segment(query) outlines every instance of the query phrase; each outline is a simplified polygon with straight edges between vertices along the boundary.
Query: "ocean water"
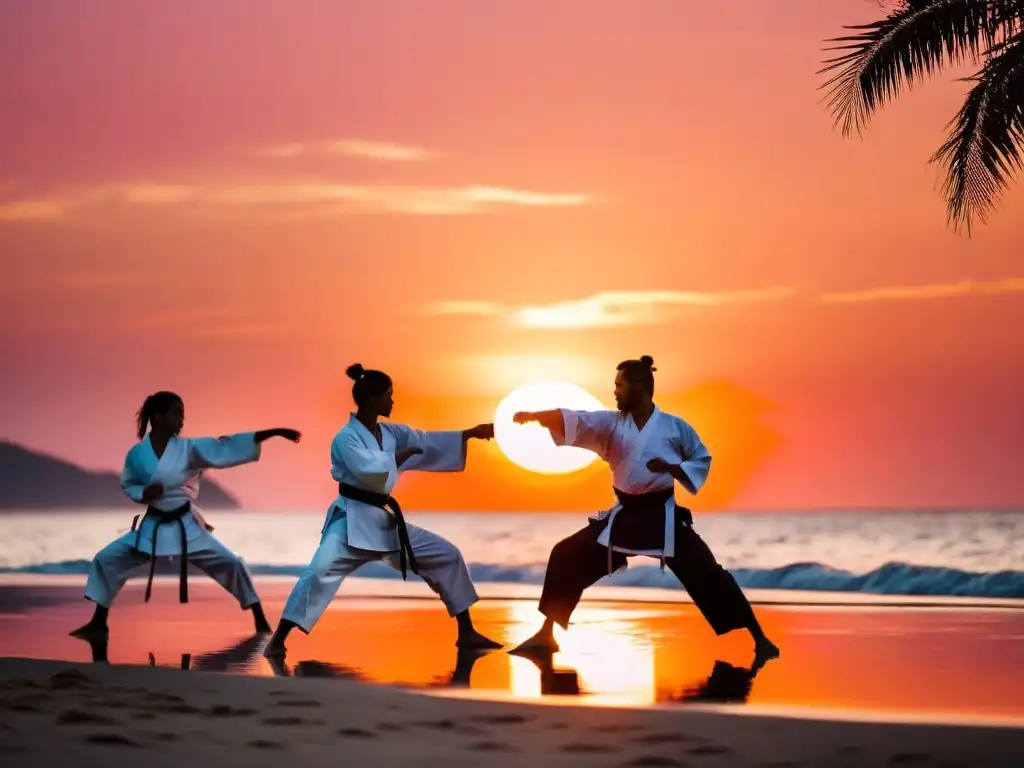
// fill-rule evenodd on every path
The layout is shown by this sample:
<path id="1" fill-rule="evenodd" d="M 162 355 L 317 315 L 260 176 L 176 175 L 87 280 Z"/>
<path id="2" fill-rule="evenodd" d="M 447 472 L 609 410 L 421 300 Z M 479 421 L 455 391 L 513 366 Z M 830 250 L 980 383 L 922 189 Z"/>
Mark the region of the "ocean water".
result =
<path id="1" fill-rule="evenodd" d="M 719 513 L 697 516 L 696 529 L 743 587 L 751 589 L 837 592 L 884 595 L 1024 598 L 1024 511 L 893 511 Z M 550 546 L 585 523 L 585 513 L 410 513 L 406 518 L 453 540 L 462 550 L 475 580 L 482 583 L 541 584 Z M 12 512 L 0 514 L 0 573 L 86 574 L 93 553 L 131 525 L 132 510 L 67 512 Z M 255 575 L 299 575 L 316 549 L 323 520 L 322 512 L 214 512 L 208 515 L 221 541 L 242 555 Z M 633 557 L 628 568 L 602 580 L 603 586 L 681 588 L 670 572 L 661 570 L 654 559 Z M 400 576 L 386 565 L 373 562 L 358 571 L 360 578 L 394 579 Z"/>

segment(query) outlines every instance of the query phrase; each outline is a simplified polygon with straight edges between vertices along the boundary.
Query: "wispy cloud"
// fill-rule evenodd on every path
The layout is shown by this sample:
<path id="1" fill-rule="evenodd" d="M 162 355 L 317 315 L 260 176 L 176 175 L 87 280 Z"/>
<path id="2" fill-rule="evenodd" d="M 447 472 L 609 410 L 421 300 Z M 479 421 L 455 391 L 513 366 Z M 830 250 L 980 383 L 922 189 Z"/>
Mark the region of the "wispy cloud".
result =
<path id="1" fill-rule="evenodd" d="M 184 206 L 194 209 L 272 207 L 288 210 L 302 209 L 310 215 L 346 215 L 384 212 L 417 215 L 466 215 L 484 213 L 508 207 L 570 207 L 583 206 L 596 201 L 596 197 L 583 193 L 543 192 L 489 186 L 433 187 L 363 185 L 315 181 L 211 185 L 141 184 L 103 185 L 87 189 L 70 191 L 46 199 L 0 203 L 0 221 L 57 220 L 94 207 L 117 205 L 168 209 Z"/>
<path id="2" fill-rule="evenodd" d="M 49 221 L 59 219 L 65 213 L 65 209 L 60 200 L 41 199 L 37 200 L 13 201 L 0 204 L 0 222 L 16 222 Z"/>
<path id="3" fill-rule="evenodd" d="M 979 282 L 967 280 L 953 283 L 895 286 L 882 286 L 856 291 L 821 293 L 817 299 L 823 303 L 859 303 L 932 300 L 954 298 L 972 295 L 983 295 L 1024 293 L 1024 278 L 1010 278 L 1002 280 L 987 282 Z"/>
<path id="4" fill-rule="evenodd" d="M 963 281 L 954 283 L 875 287 L 856 291 L 840 292 L 804 293 L 791 286 L 780 286 L 758 289 L 717 292 L 705 291 L 637 291 L 601 292 L 588 297 L 539 305 L 510 305 L 478 300 L 443 301 L 428 306 L 428 312 L 440 315 L 462 315 L 498 318 L 513 326 L 527 328 L 571 329 L 604 328 L 669 322 L 684 308 L 709 308 L 777 302 L 794 299 L 824 303 L 853 305 L 883 302 L 948 299 L 972 295 L 995 295 L 1024 294 L 1024 278 L 1009 278 L 1003 280 L 987 282 Z"/>
<path id="5" fill-rule="evenodd" d="M 691 291 L 634 291 L 602 292 L 585 298 L 540 305 L 507 306 L 495 303 L 476 301 L 452 301 L 435 304 L 430 308 L 437 314 L 489 316 L 502 318 L 512 325 L 527 328 L 601 328 L 658 323 L 665 321 L 684 308 L 706 308 L 784 300 L 796 296 L 796 289 L 786 286 L 761 289 L 719 292 Z"/>
<path id="6" fill-rule="evenodd" d="M 273 159 L 287 159 L 311 155 L 339 155 L 385 162 L 424 162 L 434 155 L 423 147 L 353 138 L 318 142 L 295 142 L 259 148 L 254 153 L 260 156 Z"/>

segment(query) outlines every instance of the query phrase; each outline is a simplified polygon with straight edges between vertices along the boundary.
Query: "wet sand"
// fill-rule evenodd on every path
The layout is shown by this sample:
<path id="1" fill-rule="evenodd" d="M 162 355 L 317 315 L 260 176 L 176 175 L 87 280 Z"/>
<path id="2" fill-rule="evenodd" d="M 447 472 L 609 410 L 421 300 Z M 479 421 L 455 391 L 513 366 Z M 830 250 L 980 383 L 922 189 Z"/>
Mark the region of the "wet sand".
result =
<path id="1" fill-rule="evenodd" d="M 66 635 L 90 614 L 78 583 L 38 577 L 0 582 L 0 657 L 0 677 L 5 679 L 2 696 L 9 728 L 0 730 L 6 764 L 77 764 L 57 747 L 76 744 L 96 754 L 142 748 L 153 762 L 224 760 L 230 751 L 243 748 L 246 765 L 299 757 L 325 761 L 340 744 L 359 764 L 477 764 L 542 759 L 542 764 L 663 765 L 783 765 L 1014 764 L 1024 748 L 1024 694 L 1019 683 L 1024 661 L 1024 610 L 954 608 L 759 606 L 762 623 L 784 652 L 755 676 L 749 672 L 750 640 L 742 635 L 716 638 L 690 604 L 585 602 L 549 668 L 499 651 L 476 657 L 456 654 L 453 625 L 437 600 L 361 598 L 358 584 L 337 599 L 311 636 L 294 633 L 284 665 L 272 665 L 260 655 L 267 637 L 252 635 L 249 617 L 215 586 L 193 578 L 189 605 L 178 605 L 173 581 L 157 583 L 151 603 L 142 603 L 142 586 L 131 582 L 112 611 L 109 643 L 93 645 Z M 475 609 L 478 628 L 509 645 L 530 635 L 536 624 L 535 601 L 485 600 Z M 291 582 L 270 580 L 260 584 L 269 618 L 276 621 Z M 66 664 L 28 662 L 28 658 L 71 661 L 89 680 L 47 678 Z M 163 692 L 184 699 L 178 711 L 163 711 Z M 972 724 L 977 727 L 925 728 L 920 722 Z M 30 736 L 47 732 L 58 736 L 32 745 Z M 366 682 L 416 689 L 403 691 Z M 134 742 L 126 747 L 112 733 Z"/>

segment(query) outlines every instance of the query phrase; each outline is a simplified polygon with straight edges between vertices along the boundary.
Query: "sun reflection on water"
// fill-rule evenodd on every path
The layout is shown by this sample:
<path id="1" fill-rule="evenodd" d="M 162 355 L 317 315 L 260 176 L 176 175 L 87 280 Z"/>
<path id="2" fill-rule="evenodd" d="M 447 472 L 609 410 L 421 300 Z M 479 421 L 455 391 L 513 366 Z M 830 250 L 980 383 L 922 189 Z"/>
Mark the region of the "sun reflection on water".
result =
<path id="1" fill-rule="evenodd" d="M 553 669 L 546 672 L 530 660 L 512 655 L 508 656 L 511 693 L 518 698 L 537 698 L 548 693 L 566 693 L 567 678 L 574 672 L 578 678 L 579 693 L 585 695 L 588 703 L 614 705 L 645 705 L 656 701 L 655 645 L 640 621 L 649 613 L 606 609 L 581 605 L 574 614 L 571 631 L 567 632 L 556 626 L 555 633 L 560 649 L 553 657 Z M 517 636 L 524 640 L 535 627 L 537 614 L 534 605 L 514 604 L 510 618 Z"/>

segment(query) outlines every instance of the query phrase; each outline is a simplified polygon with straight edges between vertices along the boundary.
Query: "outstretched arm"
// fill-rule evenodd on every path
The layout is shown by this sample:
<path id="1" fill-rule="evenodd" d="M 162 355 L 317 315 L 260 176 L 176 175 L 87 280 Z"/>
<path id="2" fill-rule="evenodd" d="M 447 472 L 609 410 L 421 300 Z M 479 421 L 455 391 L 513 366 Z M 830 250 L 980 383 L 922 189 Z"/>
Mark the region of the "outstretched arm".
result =
<path id="1" fill-rule="evenodd" d="M 276 428 L 265 430 L 254 432 L 254 439 L 256 443 L 261 443 L 270 438 L 275 437 L 281 437 L 296 443 L 300 441 L 302 435 L 299 431 L 289 428 Z"/>
<path id="2" fill-rule="evenodd" d="M 394 430 L 399 450 L 419 449 L 418 453 L 410 457 L 400 468 L 404 471 L 458 472 L 465 469 L 467 457 L 467 442 L 472 439 L 490 440 L 494 434 L 493 423 L 480 425 L 461 431 L 421 431 L 402 424 L 392 424 L 388 427 Z"/>
<path id="3" fill-rule="evenodd" d="M 189 438 L 189 466 L 193 469 L 223 469 L 257 461 L 261 455 L 262 443 L 273 437 L 282 437 L 297 443 L 302 435 L 297 430 L 286 428 L 276 428 L 254 432 L 247 432 L 215 438 Z"/>
<path id="4" fill-rule="evenodd" d="M 517 412 L 513 417 L 513 421 L 518 424 L 538 423 L 550 432 L 557 445 L 565 442 L 565 421 L 561 410 L 555 409 L 538 412 Z"/>
<path id="5" fill-rule="evenodd" d="M 614 430 L 618 416 L 617 412 L 605 410 L 597 411 L 585 411 L 566 409 L 556 409 L 538 412 L 518 412 L 513 417 L 513 422 L 520 424 L 536 422 L 548 430 L 556 446 L 571 446 L 591 451 L 608 460 L 612 434 Z"/>

